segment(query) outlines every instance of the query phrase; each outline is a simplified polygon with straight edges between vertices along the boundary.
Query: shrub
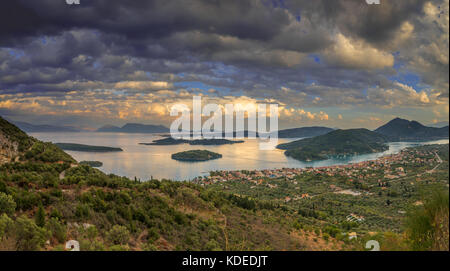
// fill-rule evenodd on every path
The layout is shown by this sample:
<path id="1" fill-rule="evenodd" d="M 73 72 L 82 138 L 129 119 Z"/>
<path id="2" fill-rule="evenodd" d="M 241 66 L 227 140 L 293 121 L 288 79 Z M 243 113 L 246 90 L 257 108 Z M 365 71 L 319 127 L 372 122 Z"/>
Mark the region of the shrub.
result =
<path id="1" fill-rule="evenodd" d="M 118 225 L 114 225 L 111 230 L 107 233 L 107 238 L 109 242 L 115 245 L 122 245 L 127 243 L 130 237 L 130 233 L 126 227 Z"/>
<path id="2" fill-rule="evenodd" d="M 10 230 L 13 224 L 13 220 L 6 215 L 7 214 L 2 214 L 0 217 L 0 241 L 1 241 L 6 232 Z"/>
<path id="3" fill-rule="evenodd" d="M 60 243 L 62 243 L 66 241 L 66 236 L 67 238 L 66 232 L 67 230 L 65 225 L 60 222 L 57 218 L 50 218 L 46 225 L 46 229 L 47 229 L 51 232 L 53 237 Z"/>
<path id="4" fill-rule="evenodd" d="M 116 245 L 112 245 L 114 246 L 110 246 L 109 249 L 111 251 L 128 251 L 129 249 L 129 247 L 128 246 Z"/>
<path id="5" fill-rule="evenodd" d="M 10 195 L 8 195 L 2 192 L 0 192 L 0 214 L 2 214 L 13 215 L 16 207 L 16 204 L 12 196 Z"/>
<path id="6" fill-rule="evenodd" d="M 90 217 L 90 210 L 89 205 L 85 204 L 78 204 L 76 208 L 75 214 L 77 218 L 84 219 L 86 219 Z"/>
<path id="7" fill-rule="evenodd" d="M 33 221 L 24 216 L 20 216 L 15 222 L 13 227 L 12 234 L 16 240 L 16 250 L 30 251 L 39 250 L 44 244 L 50 233 L 46 230 L 37 226 Z"/>
<path id="8" fill-rule="evenodd" d="M 37 226 L 42 227 L 45 225 L 45 212 L 42 205 L 39 205 L 38 209 L 35 215 L 35 222 Z"/>
<path id="9" fill-rule="evenodd" d="M 436 192 L 430 200 L 429 200 L 422 206 L 416 208 L 408 214 L 406 225 L 406 232 L 411 244 L 413 250 L 449 250 L 449 194 L 442 192 Z"/>
<path id="10" fill-rule="evenodd" d="M 159 235 L 157 230 L 154 228 L 150 228 L 148 231 L 147 239 L 149 243 L 153 243 L 155 241 L 159 239 Z"/>
<path id="11" fill-rule="evenodd" d="M 91 226 L 86 229 L 86 233 L 87 237 L 91 240 L 93 240 L 97 237 L 98 233 L 98 232 L 97 228 L 93 225 Z"/>

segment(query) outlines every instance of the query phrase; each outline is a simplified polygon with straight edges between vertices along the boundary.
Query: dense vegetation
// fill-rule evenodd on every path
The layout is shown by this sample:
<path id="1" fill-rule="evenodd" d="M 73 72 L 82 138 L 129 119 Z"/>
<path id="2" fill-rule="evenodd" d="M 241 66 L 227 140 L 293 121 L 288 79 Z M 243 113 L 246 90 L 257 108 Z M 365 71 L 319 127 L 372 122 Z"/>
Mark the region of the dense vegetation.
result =
<path id="1" fill-rule="evenodd" d="M 96 146 L 80 144 L 70 143 L 56 143 L 54 144 L 64 150 L 74 151 L 87 152 L 119 152 L 124 151 L 120 148 L 103 146 Z"/>
<path id="2" fill-rule="evenodd" d="M 393 166 L 404 167 L 408 174 L 404 179 L 378 183 L 379 172 L 365 172 L 358 181 L 316 174 L 302 175 L 291 181 L 284 179 L 265 179 L 266 184 L 277 185 L 277 190 L 265 185 L 251 188 L 244 180 L 206 187 L 188 182 L 176 182 L 165 180 L 150 180 L 142 182 L 104 173 L 87 165 L 80 165 L 55 145 L 21 137 L 32 143 L 22 152 L 20 161 L 0 165 L 0 250 L 62 250 L 67 240 L 79 240 L 82 250 L 320 250 L 364 249 L 365 240 L 373 239 L 380 240 L 383 250 L 416 250 L 448 249 L 448 145 L 444 146 L 425 146 L 410 151 L 424 153 L 423 159 L 432 159 L 436 153 L 444 161 L 437 166 L 420 163 Z M 360 197 L 329 192 L 330 184 L 366 193 Z M 363 214 L 366 219 L 364 223 L 352 222 L 345 219 L 349 212 Z M 308 194 L 314 196 L 302 201 L 287 201 L 286 197 L 294 198 L 295 194 Z M 347 234 L 351 231 L 358 231 L 358 240 L 349 240 Z M 447 192 L 438 196 L 430 196 L 434 190 Z M 425 203 L 412 208 L 413 203 L 419 200 Z M 409 211 L 404 215 L 399 215 L 398 210 Z"/>
<path id="3" fill-rule="evenodd" d="M 181 152 L 171 155 L 172 159 L 182 161 L 196 162 L 201 161 L 205 161 L 222 158 L 221 157 L 223 156 L 220 154 L 216 153 L 206 150 L 191 150 L 187 151 Z"/>
<path id="4" fill-rule="evenodd" d="M 33 162 L 8 164 L 1 167 L 0 184 L 0 250 L 31 250 L 50 249 L 61 250 L 66 240 L 73 239 L 80 241 L 82 250 L 219 250 L 314 249 L 327 248 L 327 244 L 320 242 L 311 242 L 291 234 L 295 229 L 295 214 L 281 211 L 278 207 L 251 199 L 207 190 L 191 183 L 153 180 L 143 183 L 112 175 L 106 175 L 96 169 L 82 165 L 70 168 L 67 164 L 46 164 Z M 335 249 L 341 248 L 339 244 L 330 241 L 330 248 L 334 243 Z M 61 172 L 65 172 L 64 178 L 60 179 Z M 312 231 L 308 236 L 316 238 Z"/>
<path id="5" fill-rule="evenodd" d="M 51 143 L 45 142 L 35 141 L 31 148 L 25 152 L 21 160 L 27 161 L 44 162 L 52 163 L 57 162 L 72 163 L 76 161 L 69 155 L 64 152 L 57 146 Z"/>
<path id="6" fill-rule="evenodd" d="M 327 159 L 327 156 L 334 155 L 362 154 L 367 153 L 380 152 L 388 149 L 388 146 L 384 143 L 388 140 L 383 136 L 365 129 L 351 129 L 349 130 L 339 130 L 333 131 L 327 134 L 311 138 L 308 138 L 287 143 L 278 145 L 277 148 L 287 150 L 285 153 L 286 155 L 302 161 Z"/>
<path id="7" fill-rule="evenodd" d="M 35 140 L 19 129 L 19 128 L 0 117 L 0 133 L 11 141 L 13 142 L 17 142 L 18 144 L 18 149 L 21 153 L 22 152 L 26 150 L 31 147 L 31 146 L 35 141 Z"/>
<path id="8" fill-rule="evenodd" d="M 93 167 L 102 167 L 103 165 L 103 163 L 99 161 L 80 161 L 79 164 L 82 165 L 87 165 Z"/>

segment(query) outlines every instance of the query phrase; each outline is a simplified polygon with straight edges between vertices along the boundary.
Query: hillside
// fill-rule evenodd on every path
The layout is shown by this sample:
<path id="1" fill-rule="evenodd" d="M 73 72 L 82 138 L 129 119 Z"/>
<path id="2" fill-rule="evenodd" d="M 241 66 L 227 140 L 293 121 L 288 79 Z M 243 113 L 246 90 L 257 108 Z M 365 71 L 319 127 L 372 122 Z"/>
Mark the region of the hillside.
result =
<path id="1" fill-rule="evenodd" d="M 396 118 L 386 124 L 376 129 L 375 132 L 382 134 L 388 137 L 390 141 L 400 141 L 411 140 L 415 141 L 426 140 L 432 140 L 444 138 L 449 138 L 449 128 L 448 126 L 440 128 L 429 127 L 425 126 L 420 123 L 416 121 L 409 121 L 404 119 Z"/>
<path id="2" fill-rule="evenodd" d="M 199 185 L 186 182 L 150 180 L 143 182 L 113 175 L 108 175 L 87 165 L 80 165 L 56 146 L 30 138 L 16 127 L 1 119 L 1 136 L 11 144 L 20 147 L 18 162 L 0 165 L 0 250 L 63 250 L 65 242 L 71 239 L 80 241 L 81 250 L 322 250 L 341 249 L 345 244 L 333 238 L 322 240 L 319 234 L 312 232 L 306 233 L 296 225 L 296 213 L 284 209 L 280 206 L 248 197 L 233 195 L 205 189 Z"/>
<path id="3" fill-rule="evenodd" d="M 48 163 L 58 162 L 73 163 L 76 161 L 71 156 L 67 154 L 54 144 L 39 141 L 29 136 L 14 125 L 0 117 L 0 164 L 12 162 L 30 161 Z"/>
<path id="4" fill-rule="evenodd" d="M 333 131 L 327 134 L 311 138 L 308 138 L 287 143 L 278 145 L 276 148 L 286 150 L 285 155 L 302 161 L 319 160 L 327 159 L 331 155 L 342 155 L 363 154 L 367 153 L 380 152 L 388 149 L 386 137 L 377 133 L 364 129 L 351 129 L 347 130 L 339 130 Z"/>
<path id="5" fill-rule="evenodd" d="M 98 129 L 97 132 L 111 132 L 130 133 L 166 133 L 170 131 L 167 127 L 160 125 L 148 125 L 133 123 L 128 123 L 121 127 L 120 127 L 109 125 L 104 126 Z"/>

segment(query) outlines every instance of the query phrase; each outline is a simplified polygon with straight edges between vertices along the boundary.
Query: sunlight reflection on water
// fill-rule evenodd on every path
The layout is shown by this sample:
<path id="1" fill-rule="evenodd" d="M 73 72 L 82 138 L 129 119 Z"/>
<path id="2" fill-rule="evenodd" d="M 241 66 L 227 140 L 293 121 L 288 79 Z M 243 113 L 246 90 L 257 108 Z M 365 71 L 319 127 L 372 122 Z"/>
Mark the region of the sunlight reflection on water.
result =
<path id="1" fill-rule="evenodd" d="M 205 175 L 214 170 L 236 170 L 245 169 L 249 170 L 258 169 L 317 167 L 351 163 L 375 159 L 383 155 L 395 153 L 407 147 L 428 144 L 447 144 L 449 139 L 424 142 L 395 142 L 389 144 L 389 150 L 380 153 L 334 158 L 323 161 L 309 162 L 302 162 L 285 156 L 283 150 L 275 150 L 267 151 L 259 149 L 259 139 L 246 139 L 245 143 L 217 146 L 192 146 L 187 144 L 167 146 L 144 146 L 137 143 L 150 142 L 161 137 L 150 134 L 93 133 L 32 133 L 31 135 L 43 141 L 75 143 L 93 145 L 117 147 L 123 148 L 124 152 L 104 153 L 91 153 L 66 151 L 78 161 L 87 160 L 101 161 L 103 165 L 100 169 L 106 173 L 111 173 L 132 178 L 136 177 L 146 181 L 152 177 L 160 179 L 164 178 L 175 180 L 189 180 L 201 175 Z M 190 163 L 172 160 L 171 155 L 177 152 L 195 149 L 205 149 L 222 154 L 224 158 L 203 162 Z M 297 139 L 279 139 L 279 143 L 284 143 Z"/>

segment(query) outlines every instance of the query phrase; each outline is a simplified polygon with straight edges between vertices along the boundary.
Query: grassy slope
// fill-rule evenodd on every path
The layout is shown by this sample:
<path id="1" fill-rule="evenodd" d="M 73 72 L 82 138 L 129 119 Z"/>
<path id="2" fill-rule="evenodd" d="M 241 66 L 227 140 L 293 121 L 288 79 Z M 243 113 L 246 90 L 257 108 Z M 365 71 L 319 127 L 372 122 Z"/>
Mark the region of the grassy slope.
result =
<path id="1" fill-rule="evenodd" d="M 340 249 L 343 244 L 333 239 L 325 242 L 317 234 L 301 230 L 296 227 L 296 213 L 288 211 L 247 198 L 211 191 L 190 183 L 154 180 L 143 183 L 112 175 L 107 175 L 98 170 L 85 165 L 77 165 L 73 159 L 51 143 L 44 143 L 28 137 L 14 126 L 2 120 L 2 132 L 24 144 L 23 154 L 19 162 L 0 165 L 0 197 L 6 202 L 12 203 L 0 211 L 0 250 L 37 250 L 62 249 L 66 240 L 73 239 L 80 241 L 82 250 L 267 250 L 315 250 Z"/>

